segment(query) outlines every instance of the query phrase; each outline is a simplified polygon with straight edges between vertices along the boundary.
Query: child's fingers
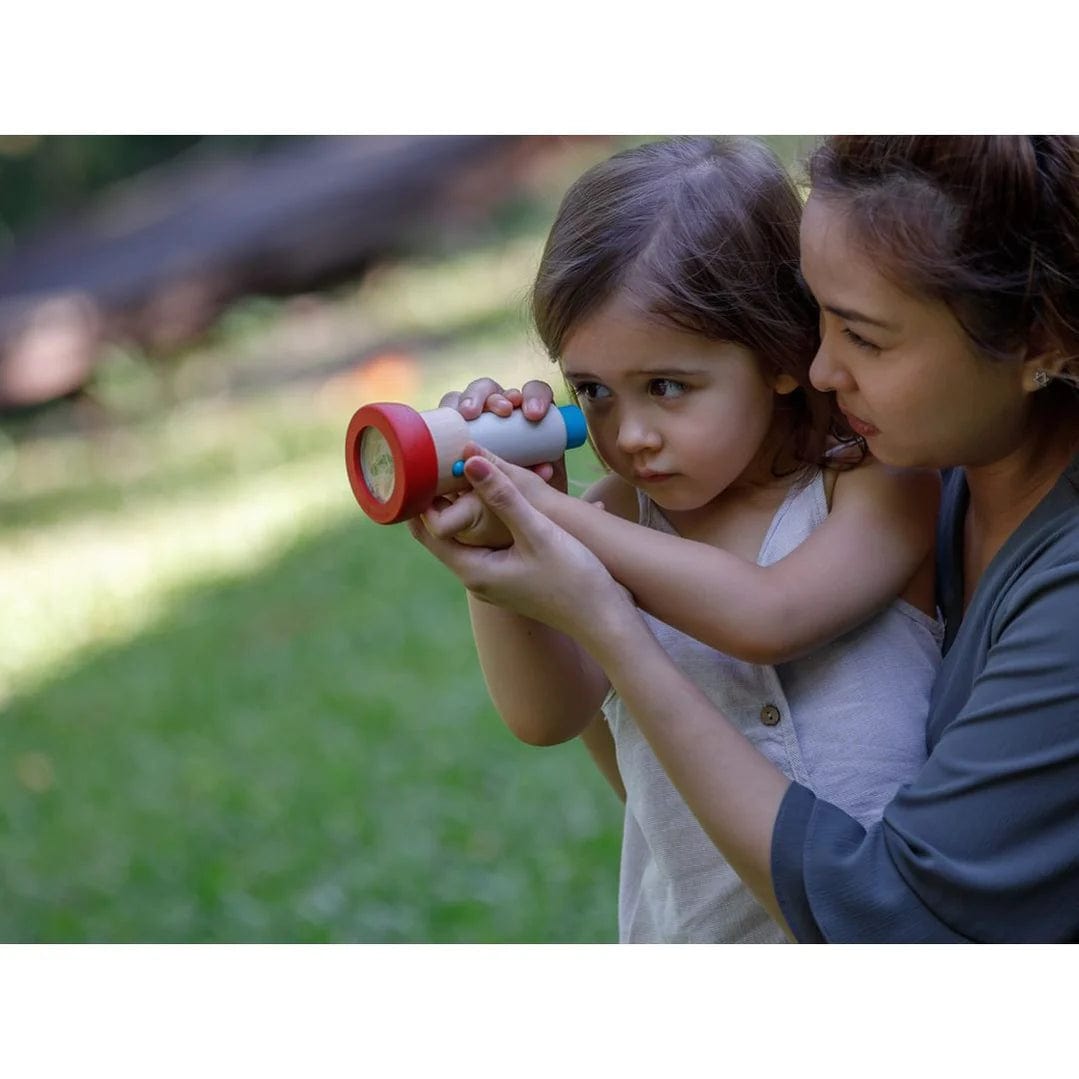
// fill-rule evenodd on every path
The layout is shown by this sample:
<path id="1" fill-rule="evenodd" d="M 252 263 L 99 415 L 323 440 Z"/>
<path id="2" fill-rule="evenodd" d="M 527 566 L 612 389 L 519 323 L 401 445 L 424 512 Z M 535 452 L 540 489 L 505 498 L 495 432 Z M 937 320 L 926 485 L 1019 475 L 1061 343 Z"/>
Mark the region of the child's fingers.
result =
<path id="1" fill-rule="evenodd" d="M 538 420 L 544 416 L 553 403 L 553 390 L 549 384 L 539 380 L 531 380 L 524 385 L 522 392 L 522 399 L 520 407 L 529 419 Z"/>
<path id="2" fill-rule="evenodd" d="M 498 467 L 501 462 L 499 458 L 487 454 L 470 457 L 465 464 L 465 475 L 482 502 L 509 530 L 515 543 L 529 543 L 539 538 L 542 527 L 541 522 L 549 524 L 532 506 L 518 490 L 508 475 Z"/>
<path id="3" fill-rule="evenodd" d="M 437 559 L 450 569 L 466 588 L 471 588 L 477 573 L 481 572 L 484 564 L 484 555 L 488 553 L 484 548 L 464 546 L 451 539 L 445 539 L 433 533 L 426 525 L 425 514 L 407 521 L 407 526 L 413 537 Z"/>
<path id="4" fill-rule="evenodd" d="M 505 391 L 500 384 L 493 379 L 485 377 L 471 381 L 451 407 L 455 407 L 466 420 L 477 418 L 484 410 L 492 395 L 503 395 Z M 444 399 L 451 396 L 447 394 Z M 511 405 L 508 411 L 512 411 Z"/>
<path id="5" fill-rule="evenodd" d="M 482 506 L 474 494 L 468 492 L 451 502 L 442 502 L 434 504 L 423 515 L 427 528 L 438 537 L 448 539 L 480 524 L 483 511 Z"/>
<path id="6" fill-rule="evenodd" d="M 502 391 L 497 391 L 489 395 L 484 402 L 484 410 L 503 417 L 509 416 L 521 403 L 521 391 L 515 388 Z"/>

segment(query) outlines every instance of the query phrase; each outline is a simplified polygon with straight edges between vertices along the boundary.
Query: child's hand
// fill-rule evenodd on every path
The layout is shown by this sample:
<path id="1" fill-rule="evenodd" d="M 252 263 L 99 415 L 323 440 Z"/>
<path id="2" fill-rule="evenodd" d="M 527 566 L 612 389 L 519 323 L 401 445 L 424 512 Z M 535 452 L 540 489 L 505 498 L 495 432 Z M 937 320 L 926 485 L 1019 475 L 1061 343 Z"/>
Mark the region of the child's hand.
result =
<path id="1" fill-rule="evenodd" d="M 430 534 L 444 540 L 452 539 L 465 545 L 501 549 L 512 544 L 512 536 L 505 524 L 493 514 L 473 491 L 466 491 L 458 495 L 440 498 L 421 516 Z M 475 443 L 467 443 L 463 451 L 465 458 L 483 457 L 502 472 L 533 507 L 544 513 L 551 512 L 546 508 L 550 499 L 563 497 L 564 493 L 553 494 L 550 486 L 536 472 L 508 462 Z M 603 503 L 594 503 L 600 511 L 604 509 Z"/>
<path id="2" fill-rule="evenodd" d="M 497 549 L 505 548 L 512 544 L 512 536 L 508 529 L 495 515 L 491 513 L 473 491 L 465 491 L 456 496 L 439 498 L 422 516 L 423 523 L 431 534 L 443 540 L 453 540 L 464 545 Z"/>
<path id="3" fill-rule="evenodd" d="M 528 381 L 521 390 L 514 388 L 504 389 L 492 378 L 481 378 L 472 381 L 464 390 L 447 392 L 439 402 L 440 406 L 454 408 L 467 420 L 477 419 L 485 410 L 500 416 L 508 416 L 519 407 L 528 419 L 539 421 L 553 404 L 553 390 L 547 383 L 537 380 Z M 533 466 L 530 470 L 557 489 L 565 493 L 568 487 L 564 457 L 557 461 Z"/>
<path id="4" fill-rule="evenodd" d="M 476 549 L 442 539 L 430 532 L 419 518 L 407 522 L 412 535 L 453 571 L 465 587 L 481 599 L 545 623 L 580 640 L 585 647 L 601 644 L 612 628 L 640 620 L 631 596 L 611 575 L 591 551 L 528 504 L 504 472 L 488 459 L 473 457 L 466 462 L 465 474 L 488 510 L 506 524 L 514 542 L 502 550 Z"/>
<path id="5" fill-rule="evenodd" d="M 456 408 L 466 420 L 476 419 L 483 411 L 490 411 L 501 416 L 508 416 L 516 408 L 521 408 L 528 419 L 541 420 L 553 402 L 553 389 L 543 381 L 533 380 L 525 384 L 522 391 L 514 388 L 504 389 L 492 378 L 481 378 L 472 381 L 462 392 L 452 391 L 444 395 L 439 406 Z"/>

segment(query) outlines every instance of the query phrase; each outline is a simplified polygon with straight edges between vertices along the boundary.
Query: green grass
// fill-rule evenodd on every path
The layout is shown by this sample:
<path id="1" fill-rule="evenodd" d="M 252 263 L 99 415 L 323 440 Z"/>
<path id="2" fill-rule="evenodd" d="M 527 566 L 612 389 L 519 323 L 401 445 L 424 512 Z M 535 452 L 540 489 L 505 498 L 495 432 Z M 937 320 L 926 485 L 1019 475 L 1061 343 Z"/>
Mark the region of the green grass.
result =
<path id="1" fill-rule="evenodd" d="M 2 799 L 4 902 L 0 908 L 0 937 L 8 941 L 580 941 L 612 939 L 617 820 L 616 804 L 575 745 L 540 751 L 519 745 L 505 732 L 486 700 L 477 671 L 459 587 L 401 532 L 350 520 L 297 543 L 256 573 L 213 582 L 175 597 L 167 615 L 129 641 L 86 654 L 62 676 L 9 703 L 2 719 L 2 758 L 13 767 Z"/>
<path id="2" fill-rule="evenodd" d="M 303 381 L 250 396 L 193 394 L 183 400 L 160 381 L 96 430 L 73 435 L 70 423 L 15 431 L 0 448 L 0 769 L 0 940 L 11 942 L 320 942 L 582 942 L 615 940 L 620 807 L 578 744 L 538 750 L 508 735 L 486 697 L 469 632 L 464 596 L 458 583 L 400 528 L 381 528 L 363 517 L 348 490 L 341 453 L 345 423 L 357 401 L 352 383 L 334 378 Z M 473 373 L 548 371 L 525 340 L 516 289 L 506 285 L 483 309 L 459 302 L 474 330 L 418 354 L 420 408 Z M 429 298 L 431 270 L 425 266 L 397 286 Z M 212 382 L 211 361 L 189 362 L 184 385 Z M 280 326 L 268 315 L 263 338 L 280 342 Z M 383 282 L 370 295 L 388 311 Z M 472 259 L 473 288 L 482 287 L 483 272 Z"/>

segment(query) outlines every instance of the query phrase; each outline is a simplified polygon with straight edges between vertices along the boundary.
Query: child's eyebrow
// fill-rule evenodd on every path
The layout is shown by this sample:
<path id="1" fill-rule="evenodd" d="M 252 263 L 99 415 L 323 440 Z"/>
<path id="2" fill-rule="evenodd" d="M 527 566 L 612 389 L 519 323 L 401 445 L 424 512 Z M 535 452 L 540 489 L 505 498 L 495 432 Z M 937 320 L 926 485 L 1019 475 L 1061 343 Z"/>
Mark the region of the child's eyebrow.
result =
<path id="1" fill-rule="evenodd" d="M 683 366 L 673 365 L 667 365 L 659 367 L 644 367 L 621 372 L 623 377 L 683 377 L 704 374 L 708 369 L 705 365 L 688 364 Z M 604 379 L 588 371 L 578 371 L 564 370 L 563 374 L 566 379 L 572 381 L 580 381 L 584 380 L 602 382 Z"/>

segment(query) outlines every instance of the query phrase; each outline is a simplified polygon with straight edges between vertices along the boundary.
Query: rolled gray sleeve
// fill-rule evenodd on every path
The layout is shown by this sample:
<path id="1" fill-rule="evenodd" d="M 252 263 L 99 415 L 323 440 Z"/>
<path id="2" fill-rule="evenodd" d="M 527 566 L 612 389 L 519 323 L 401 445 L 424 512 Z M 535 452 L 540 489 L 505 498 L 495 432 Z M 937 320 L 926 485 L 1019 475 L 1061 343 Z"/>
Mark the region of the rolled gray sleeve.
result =
<path id="1" fill-rule="evenodd" d="M 833 942 L 1058 942 L 1079 940 L 1079 565 L 1074 562 L 1027 574 L 994 611 L 959 709 L 943 695 L 952 716 L 937 720 L 938 735 L 924 770 L 887 805 L 881 822 L 867 829 L 804 787 L 793 785 L 783 800 L 774 830 L 771 857 L 774 887 L 782 912 L 798 940 Z"/>

